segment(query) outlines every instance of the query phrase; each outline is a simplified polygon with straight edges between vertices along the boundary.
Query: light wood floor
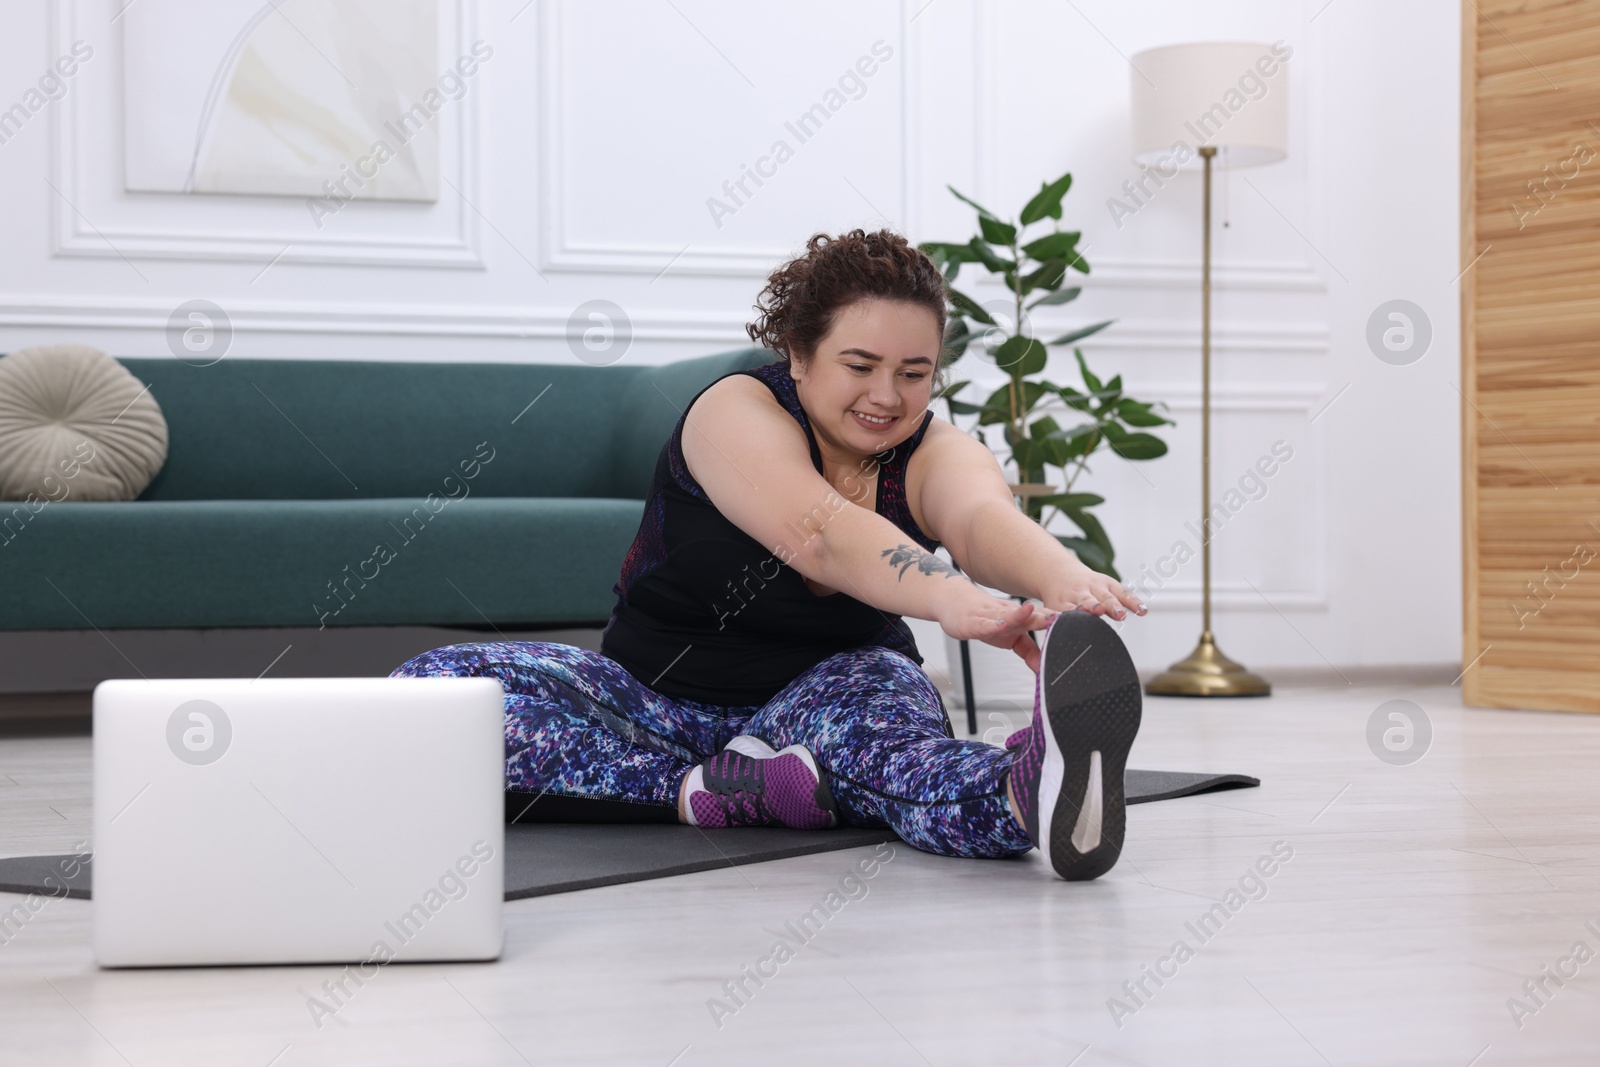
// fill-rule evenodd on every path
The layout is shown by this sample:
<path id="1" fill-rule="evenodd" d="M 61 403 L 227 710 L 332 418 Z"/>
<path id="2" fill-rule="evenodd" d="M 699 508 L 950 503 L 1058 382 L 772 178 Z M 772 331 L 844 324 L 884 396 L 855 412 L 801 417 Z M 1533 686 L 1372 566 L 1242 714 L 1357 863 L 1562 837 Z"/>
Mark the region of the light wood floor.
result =
<path id="1" fill-rule="evenodd" d="M 719 1027 L 707 1003 L 773 946 L 774 933 L 818 903 L 867 849 L 514 902 L 506 906 L 507 952 L 498 964 L 387 966 L 318 1030 L 305 999 L 338 971 L 330 967 L 98 972 L 89 958 L 90 903 L 54 900 L 0 949 L 0 1064 L 20 1065 L 333 1065 L 822 1064 L 1257 1065 L 1592 1065 L 1600 1061 L 1600 955 L 1535 1003 L 1522 986 L 1584 943 L 1600 950 L 1600 716 L 1462 710 L 1454 688 L 1287 689 L 1268 701 L 1199 703 L 1149 699 L 1135 766 L 1256 773 L 1263 788 L 1133 807 L 1123 862 L 1098 883 L 1070 885 L 1047 878 L 1035 856 L 1021 862 L 954 861 L 900 846 L 867 887 Z M 89 830 L 89 739 L 65 737 L 0 741 L 0 854 L 66 851 Z M 1426 708 L 1436 732 L 1430 752 L 1413 766 L 1387 766 L 1368 750 L 1364 727 L 1377 704 L 1401 696 Z M 1294 855 L 1203 944 L 1188 928 L 1279 841 Z M 1124 993 L 1181 938 L 1195 953 L 1137 1002 Z M 1514 1021 L 1509 998 L 1538 1009 Z M 1110 997 L 1133 1011 L 1114 1021 Z"/>

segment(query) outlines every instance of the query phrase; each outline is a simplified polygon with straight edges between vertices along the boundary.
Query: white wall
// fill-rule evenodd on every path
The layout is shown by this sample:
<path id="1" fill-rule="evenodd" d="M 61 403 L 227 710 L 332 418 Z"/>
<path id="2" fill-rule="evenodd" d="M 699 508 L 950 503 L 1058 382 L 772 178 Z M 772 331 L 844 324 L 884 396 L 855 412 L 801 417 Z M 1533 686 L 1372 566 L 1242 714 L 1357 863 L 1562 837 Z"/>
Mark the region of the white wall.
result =
<path id="1" fill-rule="evenodd" d="M 1261 500 L 1247 505 L 1215 538 L 1216 631 L 1225 651 L 1254 667 L 1398 664 L 1458 660 L 1460 619 L 1457 315 L 1458 8 L 1445 0 L 1383 5 L 1373 0 L 1235 0 L 1226 4 L 937 0 L 843 0 L 759 5 L 661 0 L 450 0 L 442 68 L 479 38 L 495 49 L 463 99 L 440 114 L 444 197 L 436 204 L 353 203 L 319 229 L 301 199 L 123 193 L 118 0 L 7 5 L 0 22 L 0 107 L 10 106 L 79 38 L 95 49 L 66 92 L 0 147 L 0 350 L 66 339 L 96 344 L 118 355 L 165 354 L 168 314 L 195 297 L 220 304 L 237 330 L 231 353 L 250 357 L 570 360 L 568 315 L 591 298 L 617 302 L 632 323 L 626 359 L 653 363 L 736 346 L 764 274 L 814 231 L 891 224 L 917 240 L 966 238 L 972 216 L 944 190 L 948 181 L 998 211 L 1014 212 L 1042 180 L 1073 171 L 1064 224 L 1084 231 L 1093 272 L 1071 313 L 1038 317 L 1041 336 L 1099 317 L 1118 321 L 1086 349 L 1097 370 L 1122 373 L 1132 394 L 1168 401 L 1179 420 L 1168 458 L 1135 466 L 1106 455 L 1086 485 L 1110 498 L 1103 512 L 1130 581 L 1168 552 L 1198 513 L 1199 176 L 1186 173 L 1119 228 L 1105 206 L 1128 178 L 1129 55 L 1155 45 L 1204 40 L 1284 40 L 1292 47 L 1290 159 L 1218 179 L 1214 255 L 1214 481 L 1218 495 L 1279 439 L 1295 450 Z M 1154 611 L 1123 630 L 1141 667 L 1160 666 L 1190 650 L 1199 627 L 1197 559 L 1153 596 Z M 1368 315 L 1393 297 L 1416 301 L 1433 321 L 1432 350 L 1407 368 L 1380 363 L 1364 340 Z M 893 54 L 804 145 L 786 128 L 880 40 Z M 720 226 L 705 203 L 782 137 L 795 154 Z M 1052 366 L 1058 380 L 1075 380 L 1064 350 Z"/>

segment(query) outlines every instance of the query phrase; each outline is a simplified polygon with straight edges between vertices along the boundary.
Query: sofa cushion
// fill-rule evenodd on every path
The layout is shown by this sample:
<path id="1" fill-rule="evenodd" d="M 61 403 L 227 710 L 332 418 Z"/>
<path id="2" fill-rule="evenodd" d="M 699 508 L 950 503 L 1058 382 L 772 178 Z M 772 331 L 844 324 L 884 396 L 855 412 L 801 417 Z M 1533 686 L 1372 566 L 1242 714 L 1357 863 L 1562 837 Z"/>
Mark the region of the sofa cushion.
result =
<path id="1" fill-rule="evenodd" d="M 126 358 L 121 363 L 147 384 L 165 412 L 170 432 L 169 460 L 140 500 L 392 498 L 439 492 L 445 478 L 459 479 L 461 466 L 481 450 L 496 457 L 473 490 L 480 495 L 515 497 L 620 497 L 613 489 L 612 450 L 622 392 L 644 368 L 636 366 L 228 359 L 200 368 L 175 359 Z"/>
<path id="2" fill-rule="evenodd" d="M 782 357 L 762 347 L 750 347 L 729 352 L 651 367 L 627 384 L 621 398 L 621 414 L 615 442 L 613 493 L 618 496 L 641 496 L 647 495 L 660 451 L 687 404 L 708 384 L 727 373 L 756 367 Z"/>
<path id="3" fill-rule="evenodd" d="M 158 404 L 127 369 L 100 350 L 77 344 L 58 344 L 20 350 L 0 358 L 0 500 L 130 500 L 138 496 L 160 469 L 167 453 L 167 427 Z"/>
<path id="4" fill-rule="evenodd" d="M 499 498 L 475 495 L 461 499 L 390 498 L 357 500 L 197 501 L 45 504 L 35 510 L 19 505 L 0 514 L 0 550 L 7 562 L 5 595 L 0 597 L 0 629 L 42 629 L 358 625 L 547 625 L 604 623 L 615 600 L 611 590 L 643 513 L 641 500 Z"/>
<path id="5" fill-rule="evenodd" d="M 229 359 L 199 368 L 176 359 L 128 358 L 121 361 L 159 400 L 171 431 L 168 460 L 140 500 L 375 498 L 441 492 L 441 483 L 482 450 L 497 457 L 473 491 L 486 496 L 644 498 L 661 446 L 688 400 L 719 375 L 768 362 L 776 355 L 762 348 L 746 348 L 657 366 Z"/>

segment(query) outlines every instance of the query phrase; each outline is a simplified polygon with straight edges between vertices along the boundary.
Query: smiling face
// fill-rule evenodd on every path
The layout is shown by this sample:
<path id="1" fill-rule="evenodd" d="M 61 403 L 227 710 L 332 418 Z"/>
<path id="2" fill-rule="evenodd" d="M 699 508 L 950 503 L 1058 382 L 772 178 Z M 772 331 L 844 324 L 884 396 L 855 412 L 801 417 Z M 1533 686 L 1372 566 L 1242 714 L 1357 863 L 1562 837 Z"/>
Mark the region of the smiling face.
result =
<path id="1" fill-rule="evenodd" d="M 907 439 L 919 425 L 930 401 L 941 340 L 937 317 L 924 305 L 869 297 L 841 308 L 830 331 L 820 340 L 810 359 L 792 358 L 789 371 L 822 453 L 836 464 L 858 461 L 891 448 Z"/>

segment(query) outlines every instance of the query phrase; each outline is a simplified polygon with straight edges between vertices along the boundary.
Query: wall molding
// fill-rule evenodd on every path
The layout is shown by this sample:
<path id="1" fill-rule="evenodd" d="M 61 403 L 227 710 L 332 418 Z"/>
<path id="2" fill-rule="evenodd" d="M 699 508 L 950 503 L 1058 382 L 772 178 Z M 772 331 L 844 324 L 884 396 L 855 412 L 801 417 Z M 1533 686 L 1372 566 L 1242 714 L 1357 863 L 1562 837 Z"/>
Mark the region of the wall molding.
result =
<path id="1" fill-rule="evenodd" d="M 571 157 L 564 142 L 566 131 L 562 78 L 565 67 L 562 0 L 541 4 L 542 86 L 540 105 L 540 268 L 553 273 L 662 274 L 765 278 L 774 268 L 797 252 L 791 247 L 753 245 L 697 249 L 693 241 L 677 248 L 666 245 L 578 241 L 569 237 L 565 178 L 562 161 Z M 906 0 L 898 0 L 900 109 L 897 135 L 900 149 L 899 181 L 902 225 L 910 232 L 914 202 L 916 94 L 912 90 L 911 73 L 918 51 L 911 46 L 912 30 Z"/>
<path id="2" fill-rule="evenodd" d="M 305 334 L 439 337 L 465 339 L 565 338 L 572 308 L 514 306 L 465 308 L 457 306 L 406 304 L 312 304 L 296 302 L 223 302 L 235 333 Z M 168 301 L 115 301 L 102 298 L 0 296 L 0 326 L 141 330 L 164 333 L 174 304 Z M 712 312 L 655 311 L 631 317 L 634 340 L 699 341 L 737 346 L 749 344 L 742 316 Z"/>
<path id="3" fill-rule="evenodd" d="M 224 301 L 235 331 L 433 336 L 457 338 L 564 338 L 572 308 L 518 305 L 465 307 L 459 305 L 320 303 L 292 301 Z M 176 301 L 61 295 L 0 294 L 0 326 L 165 330 Z M 746 314 L 709 309 L 629 311 L 635 339 L 747 344 Z M 1239 322 L 1213 324 L 1213 353 L 1254 352 L 1318 355 L 1328 351 L 1327 330 L 1311 325 Z M 1086 342 L 1096 348 L 1166 352 L 1199 352 L 1199 326 L 1160 325 L 1122 327 Z M 968 356 L 962 367 L 980 358 Z"/>
<path id="4" fill-rule="evenodd" d="M 480 201 L 481 87 L 476 86 L 457 103 L 459 111 L 454 120 L 455 183 L 461 191 L 452 213 L 456 234 L 447 240 L 387 236 L 333 238 L 313 235 L 288 241 L 279 233 L 245 230 L 203 232 L 132 224 L 112 218 L 90 222 L 79 209 L 87 183 L 81 167 L 79 110 L 81 89 L 58 101 L 51 129 L 50 176 L 62 195 L 49 192 L 52 256 L 68 257 L 163 260 L 486 269 L 481 247 L 479 217 L 470 204 Z M 183 194 L 130 193 L 121 188 L 121 137 L 127 135 L 119 108 L 115 123 L 119 137 L 97 147 L 102 156 L 92 171 L 103 178 L 111 175 L 119 202 L 164 200 L 177 203 L 195 200 Z M 54 55 L 69 52 L 85 4 L 101 12 L 122 7 L 120 0 L 63 0 L 51 5 L 51 36 Z M 456 54 L 462 54 L 476 38 L 477 0 L 453 0 Z M 232 199 L 261 203 L 283 203 L 294 212 L 304 212 L 303 197 L 243 196 Z M 116 30 L 115 62 L 120 72 L 124 37 Z M 440 140 L 441 148 L 453 142 L 445 125 Z M 357 203 L 357 210 L 382 205 Z M 210 202 L 230 197 L 204 196 Z"/>

